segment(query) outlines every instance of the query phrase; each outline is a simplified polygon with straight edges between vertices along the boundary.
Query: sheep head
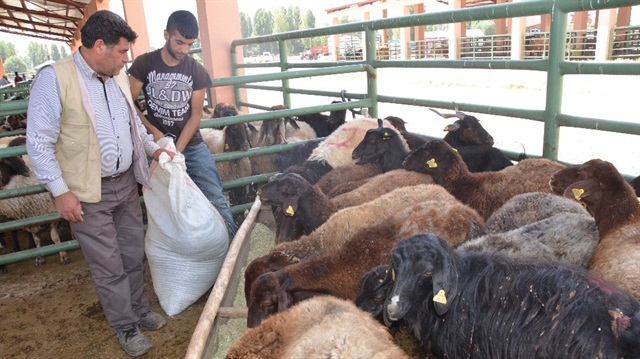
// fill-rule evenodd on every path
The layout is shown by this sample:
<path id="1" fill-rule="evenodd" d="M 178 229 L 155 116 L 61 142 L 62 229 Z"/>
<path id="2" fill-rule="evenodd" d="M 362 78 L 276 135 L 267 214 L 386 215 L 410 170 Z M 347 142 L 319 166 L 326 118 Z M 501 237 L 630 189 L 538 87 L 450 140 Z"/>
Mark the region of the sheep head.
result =
<path id="1" fill-rule="evenodd" d="M 248 304 L 251 294 L 251 286 L 262 274 L 279 270 L 290 264 L 296 263 L 296 261 L 280 251 L 274 251 L 264 256 L 259 257 L 250 262 L 247 266 L 244 273 L 245 281 L 245 296 Z"/>
<path id="2" fill-rule="evenodd" d="M 238 110 L 234 105 L 222 102 L 217 104 L 216 105 L 213 110 L 213 114 L 212 117 L 215 118 L 226 117 L 231 116 L 235 116 L 239 114 Z"/>
<path id="3" fill-rule="evenodd" d="M 358 293 L 355 300 L 355 304 L 361 309 L 372 314 L 375 317 L 381 317 L 385 300 L 392 287 L 393 283 L 389 269 L 389 265 L 382 265 L 376 267 L 365 273 L 361 279 Z"/>
<path id="4" fill-rule="evenodd" d="M 458 289 L 458 279 L 459 275 L 455 261 L 456 255 L 446 241 L 434 234 L 421 234 L 399 241 L 391 253 L 390 270 L 393 282 L 393 286 L 385 301 L 384 312 L 385 324 L 390 325 L 392 321 L 400 320 L 412 309 L 412 305 L 417 306 L 422 306 L 422 301 L 431 300 L 437 314 L 442 315 L 448 311 L 457 295 Z M 433 290 L 426 290 L 427 298 L 424 298 L 426 292 L 417 288 L 429 288 Z"/>
<path id="5" fill-rule="evenodd" d="M 444 185 L 446 178 L 450 178 L 456 176 L 457 172 L 468 171 L 466 165 L 458 153 L 448 144 L 442 140 L 434 140 L 426 143 L 416 149 L 407 155 L 403 163 L 404 169 L 431 175 L 437 185 Z"/>
<path id="6" fill-rule="evenodd" d="M 459 110 L 457 105 L 454 101 L 455 114 L 442 114 L 433 108 L 429 109 L 445 119 L 453 117 L 459 118 L 454 123 L 446 126 L 443 130 L 448 132 L 443 139 L 453 147 L 486 144 L 492 146 L 494 145 L 494 140 L 491 135 L 487 132 L 476 117 L 467 114 Z"/>
<path id="7" fill-rule="evenodd" d="M 383 119 L 387 121 L 393 125 L 398 131 L 403 132 L 407 132 L 405 125 L 407 122 L 402 119 L 402 118 L 394 116 L 388 116 Z"/>
<path id="8" fill-rule="evenodd" d="M 355 163 L 360 165 L 372 163 L 381 163 L 386 154 L 391 153 L 391 147 L 395 145 L 402 149 L 404 147 L 397 142 L 401 140 L 396 132 L 388 128 L 382 127 L 382 120 L 379 120 L 379 127 L 367 130 L 363 139 L 354 149 L 352 153 L 352 158 L 355 162 Z"/>
<path id="9" fill-rule="evenodd" d="M 251 296 L 247 304 L 248 308 L 247 325 L 249 328 L 257 326 L 266 318 L 272 315 L 285 310 L 289 308 L 293 305 L 301 301 L 317 295 L 326 294 L 312 291 L 300 290 L 294 282 L 288 276 L 283 269 L 278 271 L 266 273 L 257 278 L 251 287 Z"/>
<path id="10" fill-rule="evenodd" d="M 258 195 L 264 204 L 276 206 L 280 207 L 287 216 L 294 216 L 299 206 L 299 199 L 305 196 L 313 190 L 312 185 L 301 176 L 294 173 L 279 174 L 272 177 L 269 182 L 259 188 Z"/>
<path id="11" fill-rule="evenodd" d="M 633 191 L 630 185 L 625 187 L 626 182 L 617 170 L 614 165 L 609 162 L 598 159 L 592 159 L 582 164 L 578 164 L 567 167 L 553 174 L 549 182 L 551 189 L 557 194 L 563 195 L 571 184 L 581 181 L 592 179 L 598 182 L 602 188 L 612 189 L 619 188 Z"/>

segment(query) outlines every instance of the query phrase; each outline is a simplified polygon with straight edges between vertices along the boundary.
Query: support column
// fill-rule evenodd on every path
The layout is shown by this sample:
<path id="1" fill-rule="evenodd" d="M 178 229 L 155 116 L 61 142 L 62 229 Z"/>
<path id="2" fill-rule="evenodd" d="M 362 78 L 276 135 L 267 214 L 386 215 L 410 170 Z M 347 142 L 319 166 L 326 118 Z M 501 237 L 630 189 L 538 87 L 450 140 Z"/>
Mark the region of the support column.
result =
<path id="1" fill-rule="evenodd" d="M 390 29 L 384 29 L 382 32 L 381 43 L 384 44 L 386 45 L 384 46 L 388 46 L 389 42 L 389 33 Z M 385 19 L 388 17 L 388 11 L 385 7 L 382 11 L 382 18 Z M 381 0 L 381 3 L 386 3 L 386 0 Z"/>
<path id="2" fill-rule="evenodd" d="M 612 9 L 600 10 L 599 22 L 597 27 L 596 52 L 595 61 L 604 61 L 608 60 L 610 56 L 611 38 L 612 38 L 611 33 L 614 26 L 615 28 L 617 17 L 617 9 Z"/>
<path id="3" fill-rule="evenodd" d="M 526 31 L 526 27 L 527 17 L 515 17 L 511 19 L 511 60 L 520 60 L 524 58 L 525 52 L 525 45 L 526 41 L 524 35 Z M 535 39 L 530 41 L 536 41 Z M 539 41 L 543 41 L 542 39 Z"/>
<path id="4" fill-rule="evenodd" d="M 0 77 L 4 76 L 6 74 L 5 69 L 3 64 L 3 60 L 1 56 L 0 58 Z"/>
<path id="5" fill-rule="evenodd" d="M 628 6 L 629 7 L 624 7 L 618 8 L 618 14 L 617 19 L 616 26 L 621 27 L 630 25 L 632 7 Z"/>
<path id="6" fill-rule="evenodd" d="M 401 55 L 401 59 L 411 59 L 411 44 L 410 46 L 411 38 L 411 27 L 400 28 L 400 37 Z M 410 6 L 403 6 L 403 16 L 410 15 Z"/>
<path id="7" fill-rule="evenodd" d="M 415 30 L 414 35 L 414 39 L 416 42 L 425 40 L 425 25 L 422 25 L 414 27 Z M 424 3 L 420 3 L 422 4 L 415 4 L 414 7 L 414 13 L 415 15 L 419 14 L 423 14 L 425 12 Z M 406 12 L 405 15 L 409 15 L 409 12 Z"/>
<path id="8" fill-rule="evenodd" d="M 449 59 L 460 59 L 460 50 L 459 46 L 460 38 L 466 35 L 466 22 L 457 23 L 449 24 L 448 56 Z M 455 10 L 464 8 L 466 4 L 466 0 L 450 0 L 449 5 L 452 10 Z"/>
<path id="9" fill-rule="evenodd" d="M 507 29 L 507 19 L 503 18 L 501 19 L 496 19 L 494 20 L 495 24 L 495 34 L 498 35 L 508 34 Z M 509 2 L 506 0 L 497 0 L 496 4 L 501 4 Z"/>
<path id="10" fill-rule="evenodd" d="M 83 26 L 88 18 L 94 13 L 101 10 L 109 10 L 109 0 L 92 0 L 85 9 L 84 18 L 79 22 L 73 38 L 69 44 L 71 53 L 75 51 L 81 46 L 81 36 L 80 31 Z"/>
<path id="11" fill-rule="evenodd" d="M 540 30 L 542 32 L 550 32 L 551 26 L 551 15 L 547 14 L 543 14 L 545 15 L 541 15 L 541 19 Z"/>
<path id="12" fill-rule="evenodd" d="M 131 49 L 132 56 L 131 57 L 131 62 L 138 56 L 150 51 L 150 44 L 146 22 L 146 17 L 142 0 L 123 0 L 123 8 L 126 21 L 138 35 L 138 37 Z"/>
<path id="13" fill-rule="evenodd" d="M 203 63 L 212 78 L 223 78 L 233 76 L 230 52 L 230 45 L 233 40 L 242 38 L 239 13 L 237 1 L 216 1 L 196 0 L 202 50 Z M 212 105 L 220 102 L 235 103 L 234 86 L 211 87 Z M 238 64 L 244 63 L 242 48 L 237 48 L 236 58 Z M 239 68 L 239 74 L 244 76 L 244 70 Z M 241 96 L 246 99 L 246 92 Z"/>

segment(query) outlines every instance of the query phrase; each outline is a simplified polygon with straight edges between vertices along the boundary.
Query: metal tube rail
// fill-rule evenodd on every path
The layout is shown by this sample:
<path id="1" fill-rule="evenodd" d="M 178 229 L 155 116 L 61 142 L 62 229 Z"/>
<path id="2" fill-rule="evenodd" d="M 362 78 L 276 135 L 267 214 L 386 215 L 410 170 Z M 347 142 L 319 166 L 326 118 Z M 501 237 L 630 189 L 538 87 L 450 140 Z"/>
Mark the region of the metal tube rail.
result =
<path id="1" fill-rule="evenodd" d="M 262 204 L 259 198 L 256 198 L 247 216 L 240 227 L 229 248 L 223 264 L 194 331 L 185 356 L 186 359 L 200 359 L 202 355 L 209 337 L 209 334 L 214 322 L 227 287 L 231 279 L 233 273 L 233 269 L 242 246 L 254 225 L 255 220 Z"/>

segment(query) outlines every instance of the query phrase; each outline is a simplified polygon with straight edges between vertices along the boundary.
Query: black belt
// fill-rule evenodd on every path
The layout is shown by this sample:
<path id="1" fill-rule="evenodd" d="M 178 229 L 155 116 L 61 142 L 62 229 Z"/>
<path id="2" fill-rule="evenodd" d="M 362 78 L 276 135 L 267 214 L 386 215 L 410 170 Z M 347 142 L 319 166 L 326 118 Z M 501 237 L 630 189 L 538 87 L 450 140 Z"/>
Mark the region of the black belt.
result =
<path id="1" fill-rule="evenodd" d="M 111 176 L 102 177 L 101 180 L 104 181 L 112 181 L 118 179 L 123 176 L 126 172 L 120 172 L 122 173 L 118 173 Z"/>

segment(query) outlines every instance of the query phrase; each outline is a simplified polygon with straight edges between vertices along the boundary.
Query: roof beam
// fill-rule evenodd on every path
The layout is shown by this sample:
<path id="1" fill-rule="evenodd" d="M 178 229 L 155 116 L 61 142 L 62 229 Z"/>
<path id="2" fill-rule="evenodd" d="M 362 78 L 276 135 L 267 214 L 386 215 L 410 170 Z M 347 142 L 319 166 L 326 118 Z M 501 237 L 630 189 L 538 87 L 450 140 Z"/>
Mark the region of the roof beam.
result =
<path id="1" fill-rule="evenodd" d="M 0 8 L 5 9 L 12 12 L 17 12 L 22 13 L 28 16 L 30 14 L 42 16 L 47 17 L 62 19 L 63 20 L 76 22 L 82 19 L 80 18 L 72 17 L 58 14 L 54 12 L 45 11 L 29 10 L 24 8 L 16 7 L 4 4 L 5 3 L 0 2 Z"/>
<path id="2" fill-rule="evenodd" d="M 54 34 L 43 32 L 42 33 L 51 35 L 52 36 L 48 36 L 37 34 L 32 34 L 26 33 L 19 31 L 15 31 L 2 28 L 8 26 L 4 25 L 0 25 L 0 32 L 13 34 L 17 35 L 24 36 L 39 38 L 52 41 L 61 42 L 68 44 L 70 43 L 71 39 L 68 37 L 57 35 L 55 36 L 62 36 L 60 37 L 55 37 Z"/>
<path id="3" fill-rule="evenodd" d="M 26 25 L 37 27 L 35 26 L 50 28 L 59 29 L 65 31 L 69 31 L 71 35 L 76 31 L 76 27 L 70 27 L 53 24 L 47 23 L 37 22 L 31 21 L 33 22 L 26 23 Z M 15 22 L 16 19 L 9 17 L 0 15 L 0 20 L 5 20 Z M 36 30 L 35 28 L 33 29 L 28 28 L 23 25 L 16 27 L 27 30 Z M 0 22 L 0 26 L 13 26 L 4 22 Z"/>

